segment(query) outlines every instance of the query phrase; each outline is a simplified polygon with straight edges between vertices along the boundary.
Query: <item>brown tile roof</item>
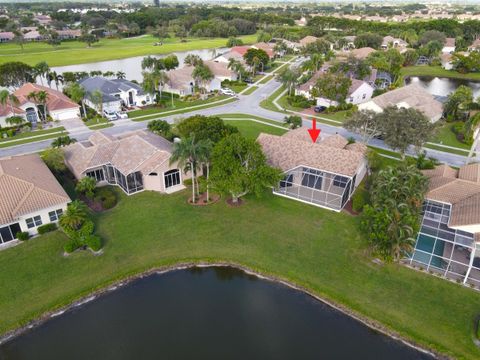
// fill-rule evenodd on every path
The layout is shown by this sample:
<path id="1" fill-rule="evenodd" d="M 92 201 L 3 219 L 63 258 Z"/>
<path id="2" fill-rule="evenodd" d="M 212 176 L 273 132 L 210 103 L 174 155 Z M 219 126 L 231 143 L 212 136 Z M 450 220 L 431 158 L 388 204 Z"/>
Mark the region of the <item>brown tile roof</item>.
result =
<path id="1" fill-rule="evenodd" d="M 264 42 L 260 42 L 253 45 L 251 46 L 258 49 L 264 50 L 271 59 L 274 55 L 274 47 L 271 45 Z"/>
<path id="2" fill-rule="evenodd" d="M 48 96 L 47 101 L 47 106 L 49 111 L 74 108 L 79 108 L 79 105 L 73 101 L 61 92 L 47 87 L 36 84 L 30 83 L 26 83 L 21 87 L 14 92 L 14 93 L 20 101 L 21 105 L 32 100 L 28 100 L 28 95 L 32 92 L 36 92 L 43 91 L 47 92 Z"/>
<path id="3" fill-rule="evenodd" d="M 70 201 L 69 197 L 39 156 L 35 154 L 12 157 L 0 158 L 0 224 L 7 224 L 17 221 L 18 217 L 58 205 L 62 205 Z"/>
<path id="4" fill-rule="evenodd" d="M 299 42 L 301 46 L 305 46 L 309 44 L 317 41 L 318 39 L 317 37 L 308 35 L 309 36 L 306 36 L 300 40 L 299 41 Z"/>
<path id="5" fill-rule="evenodd" d="M 95 168 L 107 164 L 111 164 L 125 175 L 138 171 L 145 171 L 162 163 L 170 158 L 172 144 L 162 137 L 153 134 L 146 131 L 141 130 L 116 137 L 112 137 L 92 134 L 88 142 L 81 142 L 73 144 L 65 148 L 65 161 L 77 178 L 82 177 L 83 173 L 89 169 Z"/>
<path id="6" fill-rule="evenodd" d="M 210 69 L 214 76 L 221 77 L 232 77 L 234 74 L 234 72 L 228 68 L 228 64 L 227 63 L 211 61 L 204 61 L 204 64 Z"/>
<path id="7" fill-rule="evenodd" d="M 421 112 L 430 119 L 438 118 L 443 112 L 443 105 L 433 97 L 428 91 L 418 84 L 410 84 L 385 93 L 375 97 L 371 101 L 381 108 L 384 109 L 390 106 L 411 107 Z"/>
<path id="8" fill-rule="evenodd" d="M 195 82 L 192 75 L 194 68 L 193 66 L 185 66 L 181 68 L 168 71 L 167 75 L 169 79 L 169 86 L 174 89 L 187 89 L 191 87 L 190 83 Z"/>
<path id="9" fill-rule="evenodd" d="M 261 146 L 270 164 L 285 171 L 301 166 L 305 166 L 333 173 L 347 176 L 351 176 L 355 175 L 362 161 L 364 161 L 364 154 L 357 152 L 328 146 L 321 143 L 312 143 L 310 139 L 307 141 L 302 140 L 298 134 L 299 132 L 294 136 L 288 135 L 290 132 L 282 136 L 278 136 L 261 133 L 257 139 L 257 141 Z M 300 128 L 304 133 L 308 134 L 305 128 Z"/>
<path id="10" fill-rule="evenodd" d="M 480 179 L 479 174 L 480 164 L 472 164 L 461 167 L 458 171 L 446 165 L 442 165 L 430 170 L 424 170 L 423 172 L 429 179 L 429 188 L 425 198 L 431 200 L 451 204 L 452 208 L 449 222 L 449 226 L 453 227 L 457 227 L 480 224 Z"/>
<path id="11" fill-rule="evenodd" d="M 350 53 L 352 55 L 356 58 L 359 59 L 365 59 L 372 53 L 376 51 L 376 50 L 370 47 L 363 47 L 365 48 L 360 48 L 351 50 Z"/>
<path id="12" fill-rule="evenodd" d="M 445 47 L 455 47 L 456 42 L 455 38 L 446 38 L 444 44 Z"/>

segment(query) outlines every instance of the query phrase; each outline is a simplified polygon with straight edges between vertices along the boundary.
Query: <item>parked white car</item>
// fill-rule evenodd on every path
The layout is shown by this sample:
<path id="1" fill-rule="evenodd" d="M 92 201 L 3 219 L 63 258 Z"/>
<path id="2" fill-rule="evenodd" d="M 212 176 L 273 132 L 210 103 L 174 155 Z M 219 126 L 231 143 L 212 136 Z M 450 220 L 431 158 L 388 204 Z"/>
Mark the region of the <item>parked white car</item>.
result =
<path id="1" fill-rule="evenodd" d="M 236 94 L 233 90 L 226 88 L 221 88 L 220 91 L 220 93 L 225 94 L 223 95 L 235 96 Z"/>
<path id="2" fill-rule="evenodd" d="M 126 119 L 128 118 L 128 114 L 127 113 L 122 111 L 123 112 L 117 112 L 116 115 L 118 119 Z"/>
<path id="3" fill-rule="evenodd" d="M 107 120 L 112 121 L 117 120 L 117 118 L 118 118 L 116 113 L 112 111 L 104 110 L 104 115 Z"/>

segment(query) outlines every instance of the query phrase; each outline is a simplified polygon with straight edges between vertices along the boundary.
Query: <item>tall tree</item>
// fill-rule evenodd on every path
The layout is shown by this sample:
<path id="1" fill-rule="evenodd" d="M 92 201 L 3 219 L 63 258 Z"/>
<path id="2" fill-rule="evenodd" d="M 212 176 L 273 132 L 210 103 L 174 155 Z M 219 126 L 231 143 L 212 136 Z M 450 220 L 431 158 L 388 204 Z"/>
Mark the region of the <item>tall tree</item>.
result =
<path id="1" fill-rule="evenodd" d="M 233 58 L 230 58 L 229 60 L 228 69 L 232 70 L 237 76 L 240 82 L 241 80 L 242 82 L 242 77 L 246 74 L 246 70 L 242 63 L 239 61 Z"/>
<path id="2" fill-rule="evenodd" d="M 281 178 L 281 171 L 267 165 L 266 158 L 259 144 L 253 140 L 247 139 L 238 134 L 233 134 L 223 139 L 214 147 L 212 155 L 212 172 L 210 176 L 213 186 L 223 193 L 231 196 L 233 203 L 237 203 L 240 198 L 249 193 L 254 193 L 259 197 L 266 187 L 274 187 Z"/>
<path id="3" fill-rule="evenodd" d="M 15 95 L 15 94 L 9 92 L 8 90 L 4 89 L 5 90 L 0 90 L 0 105 L 7 106 L 7 104 L 9 104 L 11 112 L 15 117 L 15 106 L 19 104 L 19 100 Z"/>
<path id="4" fill-rule="evenodd" d="M 71 99 L 77 103 L 81 103 L 83 111 L 83 116 L 86 117 L 87 115 L 85 104 L 85 100 L 86 92 L 84 88 L 78 83 L 70 83 L 64 90 L 68 95 Z"/>
<path id="5" fill-rule="evenodd" d="M 381 119 L 378 114 L 370 110 L 362 110 L 354 113 L 350 118 L 345 121 L 343 125 L 347 130 L 360 134 L 362 142 L 366 144 L 375 136 L 379 134 L 381 129 L 381 125 L 380 121 Z"/>
<path id="6" fill-rule="evenodd" d="M 270 59 L 268 55 L 264 50 L 260 49 L 251 48 L 247 50 L 247 51 L 243 56 L 244 59 L 249 66 L 254 67 L 254 72 L 259 65 L 263 70 L 268 63 Z"/>
<path id="7" fill-rule="evenodd" d="M 41 61 L 34 66 L 35 76 L 40 78 L 41 84 L 44 85 L 43 78 L 47 78 L 48 73 L 50 72 L 50 68 L 46 62 L 45 61 Z"/>
<path id="8" fill-rule="evenodd" d="M 316 97 L 322 97 L 327 99 L 333 101 L 340 103 L 344 103 L 348 94 L 349 89 L 351 85 L 351 79 L 340 73 L 339 74 L 327 73 L 321 76 L 317 81 L 315 85 L 312 90 L 312 95 Z"/>
<path id="9" fill-rule="evenodd" d="M 203 60 L 198 55 L 194 54 L 189 54 L 185 57 L 184 62 L 185 64 L 191 66 L 197 66 L 203 64 Z"/>
<path id="10" fill-rule="evenodd" d="M 444 110 L 447 116 L 451 116 L 454 120 L 459 120 L 458 115 L 459 111 L 463 110 L 464 112 L 468 111 L 470 107 L 473 102 L 473 93 L 472 88 L 464 85 L 461 85 L 453 92 L 448 96 L 447 100 L 444 105 Z"/>
<path id="11" fill-rule="evenodd" d="M 193 69 L 192 75 L 195 80 L 199 85 L 201 89 L 205 89 L 206 91 L 206 84 L 214 78 L 214 76 L 212 72 L 209 67 L 203 64 L 202 64 L 195 66 L 194 71 Z"/>
<path id="12" fill-rule="evenodd" d="M 25 83 L 34 81 L 35 73 L 34 69 L 30 66 L 24 63 L 20 62 L 7 62 L 0 65 L 0 86 L 7 87 L 12 87 L 16 88 L 21 86 Z"/>
<path id="13" fill-rule="evenodd" d="M 99 90 L 94 90 L 90 95 L 90 100 L 93 102 L 101 116 L 102 117 L 104 116 L 103 111 L 103 95 L 101 91 Z"/>
<path id="14" fill-rule="evenodd" d="M 279 80 L 280 80 L 287 90 L 289 96 L 292 95 L 296 85 L 298 84 L 301 73 L 298 68 L 292 67 L 294 68 L 288 68 L 283 71 L 282 72 L 279 76 Z"/>

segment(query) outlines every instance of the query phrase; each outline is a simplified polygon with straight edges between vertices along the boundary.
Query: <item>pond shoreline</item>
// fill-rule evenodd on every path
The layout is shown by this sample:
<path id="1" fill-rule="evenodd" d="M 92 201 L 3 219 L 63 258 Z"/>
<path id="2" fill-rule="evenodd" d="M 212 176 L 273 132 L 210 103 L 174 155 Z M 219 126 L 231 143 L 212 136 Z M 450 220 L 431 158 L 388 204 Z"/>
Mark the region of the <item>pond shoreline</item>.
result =
<path id="1" fill-rule="evenodd" d="M 301 292 L 356 320 L 371 329 L 418 351 L 432 356 L 439 359 L 449 359 L 451 358 L 435 351 L 421 346 L 412 341 L 406 339 L 390 329 L 367 317 L 358 314 L 347 307 L 321 297 L 309 289 L 277 276 L 266 274 L 236 263 L 230 262 L 210 262 L 200 261 L 198 262 L 187 262 L 169 266 L 157 267 L 140 273 L 135 275 L 128 276 L 122 280 L 114 281 L 112 283 L 81 298 L 57 309 L 48 311 L 36 319 L 21 327 L 8 332 L 0 336 L 0 346 L 5 343 L 54 318 L 94 300 L 101 296 L 114 291 L 139 279 L 145 278 L 155 274 L 163 274 L 174 271 L 196 268 L 230 267 L 241 271 L 248 275 L 254 276 L 260 279 L 280 284 L 287 287 Z"/>

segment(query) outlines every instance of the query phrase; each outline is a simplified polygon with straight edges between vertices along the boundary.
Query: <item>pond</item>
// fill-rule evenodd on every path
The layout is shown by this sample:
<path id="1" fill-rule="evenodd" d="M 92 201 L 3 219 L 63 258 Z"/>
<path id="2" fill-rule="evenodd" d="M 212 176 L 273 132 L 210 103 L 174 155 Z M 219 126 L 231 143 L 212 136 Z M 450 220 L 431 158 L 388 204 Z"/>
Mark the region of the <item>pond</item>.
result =
<path id="1" fill-rule="evenodd" d="M 429 93 L 436 96 L 442 97 L 446 97 L 457 88 L 461 85 L 469 86 L 473 91 L 474 99 L 480 96 L 480 82 L 466 80 L 460 79 L 444 78 L 434 77 L 417 77 L 413 76 L 406 79 L 406 84 L 415 83 L 419 84 L 426 88 Z"/>
<path id="2" fill-rule="evenodd" d="M 103 359 L 246 359 L 431 359 L 431 357 L 371 329 L 361 323 L 297 290 L 249 275 L 231 268 L 215 267 L 173 271 L 165 274 L 156 274 L 137 280 L 50 320 L 18 337 L 0 346 L 0 360 L 37 359 Z"/>
<path id="3" fill-rule="evenodd" d="M 79 72 L 84 71 L 88 72 L 93 71 L 103 71 L 101 72 L 111 71 L 115 72 L 122 71 L 126 73 L 126 78 L 129 80 L 135 80 L 139 82 L 143 80 L 142 75 L 141 62 L 145 56 L 131 57 L 122 59 L 98 62 L 73 65 L 57 67 L 53 67 L 52 70 L 54 70 L 58 73 L 67 72 Z M 171 54 L 175 54 L 179 61 L 179 67 L 183 67 L 183 61 L 188 54 L 194 54 L 199 56 L 204 60 L 210 60 L 216 55 L 222 54 L 228 50 L 228 48 L 217 48 L 215 55 L 211 49 L 194 50 L 182 52 L 174 52 L 169 54 L 153 55 L 152 56 L 159 58 L 167 56 Z"/>

